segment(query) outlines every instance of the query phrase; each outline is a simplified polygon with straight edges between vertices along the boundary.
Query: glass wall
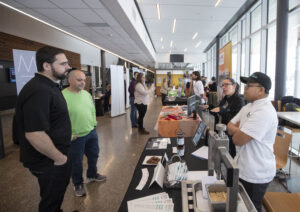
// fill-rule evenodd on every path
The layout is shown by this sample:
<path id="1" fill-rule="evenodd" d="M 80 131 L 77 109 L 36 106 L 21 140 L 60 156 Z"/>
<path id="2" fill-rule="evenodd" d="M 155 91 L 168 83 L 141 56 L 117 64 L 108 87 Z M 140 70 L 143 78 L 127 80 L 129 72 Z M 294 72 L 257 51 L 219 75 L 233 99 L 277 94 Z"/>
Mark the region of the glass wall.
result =
<path id="1" fill-rule="evenodd" d="M 230 30 L 221 37 L 220 42 L 220 50 L 227 42 L 232 41 L 232 77 L 239 82 L 239 76 L 248 76 L 253 73 L 259 71 L 267 74 L 272 79 L 272 88 L 269 97 L 272 101 L 274 98 L 276 48 L 276 22 L 277 0 L 260 0 L 237 22 L 234 25 Z M 288 48 L 287 63 L 287 80 L 286 95 L 292 95 L 300 97 L 300 83 L 295 83 L 300 81 L 300 33 L 300 9 L 294 10 L 295 7 L 299 6 L 299 0 L 289 0 L 289 4 L 290 10 L 293 10 L 289 16 Z M 243 84 L 241 84 L 241 91 L 243 94 Z M 215 74 L 215 69 L 211 68 L 208 72 L 212 70 Z M 212 63 L 210 67 L 214 67 Z"/>

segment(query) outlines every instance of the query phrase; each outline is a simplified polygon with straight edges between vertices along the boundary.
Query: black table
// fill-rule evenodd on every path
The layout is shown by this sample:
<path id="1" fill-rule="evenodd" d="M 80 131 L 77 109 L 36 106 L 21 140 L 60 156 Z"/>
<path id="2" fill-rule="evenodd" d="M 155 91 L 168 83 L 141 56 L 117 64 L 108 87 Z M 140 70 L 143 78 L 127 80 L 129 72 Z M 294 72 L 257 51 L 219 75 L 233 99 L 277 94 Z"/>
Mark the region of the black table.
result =
<path id="1" fill-rule="evenodd" d="M 146 150 L 145 148 L 139 160 L 135 170 L 131 181 L 119 209 L 119 212 L 124 212 L 128 211 L 127 205 L 127 201 L 159 193 L 164 192 L 168 193 L 169 197 L 172 198 L 174 205 L 174 212 L 181 212 L 182 210 L 181 189 L 171 189 L 165 188 L 161 189 L 157 184 L 153 185 L 149 188 L 150 183 L 153 176 L 155 166 L 143 166 L 142 164 L 144 159 L 146 155 L 159 155 L 163 156 L 166 151 L 169 159 L 170 159 L 172 155 L 172 147 L 176 146 L 176 138 L 171 138 L 171 146 L 169 143 L 167 149 L 159 150 Z M 195 147 L 192 142 L 192 138 L 185 138 L 185 157 L 181 157 L 186 161 L 189 171 L 199 171 L 208 170 L 208 165 L 207 160 L 197 158 L 190 154 L 199 148 L 204 144 L 200 144 L 200 146 Z M 147 183 L 141 191 L 135 189 L 141 179 L 142 175 L 141 168 L 148 168 L 149 173 L 149 177 Z M 153 138 L 149 138 L 148 143 L 151 139 Z"/>
<path id="2" fill-rule="evenodd" d="M 169 101 L 168 98 L 169 97 L 166 97 L 163 103 L 164 107 L 166 105 L 187 105 L 187 98 L 185 97 L 175 97 L 177 98 L 173 101 Z"/>

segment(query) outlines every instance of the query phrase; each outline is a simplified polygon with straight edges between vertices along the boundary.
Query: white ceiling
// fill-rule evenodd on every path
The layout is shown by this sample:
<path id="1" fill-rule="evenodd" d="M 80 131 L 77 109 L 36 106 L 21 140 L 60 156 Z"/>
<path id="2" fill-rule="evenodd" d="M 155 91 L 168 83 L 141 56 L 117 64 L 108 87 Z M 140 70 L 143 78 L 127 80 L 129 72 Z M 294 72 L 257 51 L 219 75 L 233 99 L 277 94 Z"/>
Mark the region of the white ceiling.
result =
<path id="1" fill-rule="evenodd" d="M 223 0 L 218 7 L 213 7 L 217 0 L 137 0 L 138 4 L 152 40 L 157 54 L 166 53 L 170 53 L 170 41 L 173 40 L 173 44 L 172 53 L 184 53 L 183 49 L 187 48 L 187 54 L 201 54 L 205 48 L 225 25 L 246 0 Z M 129 27 L 119 23 L 116 11 L 111 14 L 107 8 L 108 4 L 114 5 L 118 0 L 102 0 L 106 6 L 99 0 L 1 0 L 4 2 L 42 20 L 85 39 L 124 57 L 130 60 L 135 61 L 145 66 L 154 66 L 154 59 L 145 47 L 141 47 L 141 42 L 137 42 L 137 33 L 133 33 L 128 29 Z M 107 23 L 109 27 L 89 26 L 85 23 Z M 161 15 L 161 20 L 157 19 L 156 3 L 160 3 Z M 172 26 L 174 17 L 177 21 L 176 28 L 174 35 L 172 32 Z M 199 32 L 196 40 L 191 39 L 195 32 Z M 201 40 L 201 45 L 197 48 L 194 46 Z M 163 43 L 159 40 L 163 36 Z M 160 48 L 163 44 L 164 49 Z"/>
<path id="2" fill-rule="evenodd" d="M 222 0 L 218 7 L 214 6 L 217 0 L 137 0 L 139 6 L 157 53 L 169 53 L 172 49 L 172 53 L 185 54 L 184 49 L 187 48 L 187 54 L 201 54 L 208 45 L 221 30 L 231 18 L 246 1 L 247 0 Z M 158 19 L 156 3 L 160 3 L 161 19 Z M 175 33 L 172 33 L 173 21 L 176 17 L 176 26 Z M 192 37 L 198 31 L 198 35 L 193 41 Z M 201 43 L 197 49 L 195 46 L 200 40 Z M 173 46 L 171 49 L 170 44 L 171 40 L 173 40 Z M 163 38 L 163 42 L 160 41 L 161 37 Z M 165 49 L 161 49 L 163 45 Z"/>

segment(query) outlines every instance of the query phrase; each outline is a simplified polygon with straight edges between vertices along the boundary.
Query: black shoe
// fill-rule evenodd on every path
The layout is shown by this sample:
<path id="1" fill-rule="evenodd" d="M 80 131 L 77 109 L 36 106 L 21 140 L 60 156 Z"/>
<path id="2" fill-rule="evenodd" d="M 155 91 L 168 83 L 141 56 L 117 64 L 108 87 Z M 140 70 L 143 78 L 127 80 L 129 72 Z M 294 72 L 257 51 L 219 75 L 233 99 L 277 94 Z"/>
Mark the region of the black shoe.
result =
<path id="1" fill-rule="evenodd" d="M 133 128 L 138 128 L 138 126 L 136 125 L 134 126 L 131 127 Z"/>
<path id="2" fill-rule="evenodd" d="M 149 132 L 145 130 L 145 128 L 141 129 L 139 129 L 139 132 L 142 134 L 146 135 L 151 134 Z"/>

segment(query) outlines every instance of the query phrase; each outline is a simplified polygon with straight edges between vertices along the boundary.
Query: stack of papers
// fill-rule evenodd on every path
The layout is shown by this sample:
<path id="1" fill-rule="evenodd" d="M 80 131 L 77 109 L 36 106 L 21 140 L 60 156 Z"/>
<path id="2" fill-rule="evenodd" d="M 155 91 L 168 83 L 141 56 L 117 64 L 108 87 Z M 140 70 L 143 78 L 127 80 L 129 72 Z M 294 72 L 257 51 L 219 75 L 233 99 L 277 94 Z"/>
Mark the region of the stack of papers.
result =
<path id="1" fill-rule="evenodd" d="M 167 149 L 167 145 L 171 143 L 170 138 L 155 138 L 151 140 L 147 143 L 146 149 L 148 150 L 155 149 Z"/>
<path id="2" fill-rule="evenodd" d="M 128 210 L 128 212 L 153 212 L 160 211 L 169 212 L 174 211 L 174 204 L 171 198 L 169 198 L 168 194 L 165 192 L 161 192 L 163 193 L 160 193 L 132 200 L 127 202 Z"/>

